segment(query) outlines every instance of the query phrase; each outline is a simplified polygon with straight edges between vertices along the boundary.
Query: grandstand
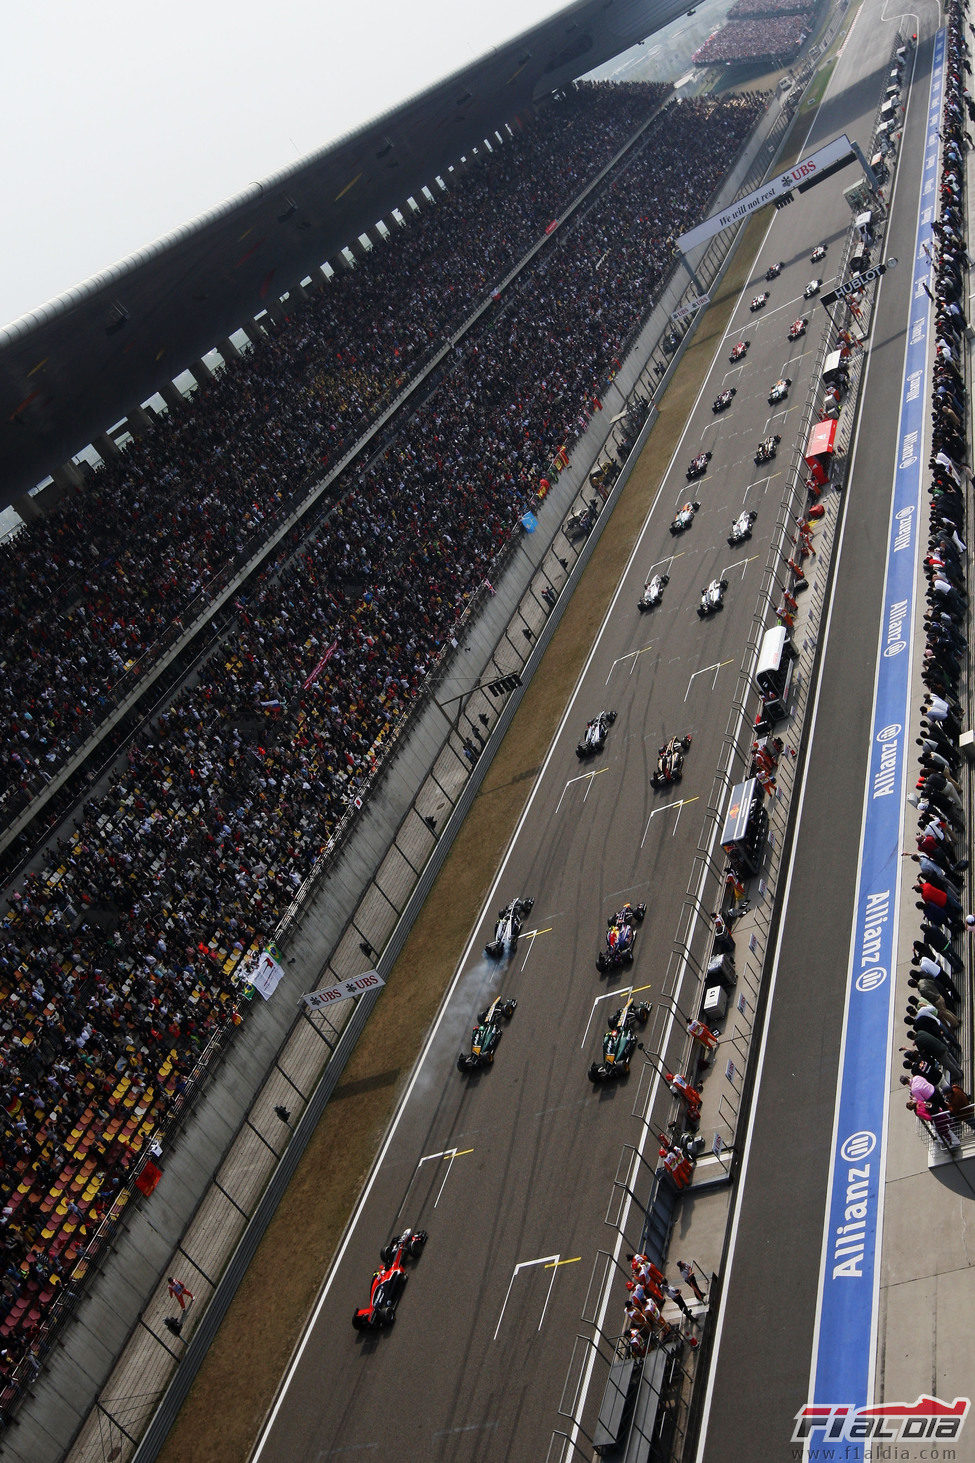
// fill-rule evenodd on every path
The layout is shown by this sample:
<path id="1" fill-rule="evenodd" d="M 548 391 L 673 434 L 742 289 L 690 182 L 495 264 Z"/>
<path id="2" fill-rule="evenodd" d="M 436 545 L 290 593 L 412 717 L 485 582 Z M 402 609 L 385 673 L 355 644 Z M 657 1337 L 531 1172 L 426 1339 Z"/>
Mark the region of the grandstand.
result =
<path id="1" fill-rule="evenodd" d="M 737 0 L 728 13 L 727 22 L 714 32 L 694 54 L 693 61 L 698 66 L 722 65 L 726 66 L 743 65 L 781 66 L 792 62 L 814 29 L 820 6 L 807 0 Z"/>

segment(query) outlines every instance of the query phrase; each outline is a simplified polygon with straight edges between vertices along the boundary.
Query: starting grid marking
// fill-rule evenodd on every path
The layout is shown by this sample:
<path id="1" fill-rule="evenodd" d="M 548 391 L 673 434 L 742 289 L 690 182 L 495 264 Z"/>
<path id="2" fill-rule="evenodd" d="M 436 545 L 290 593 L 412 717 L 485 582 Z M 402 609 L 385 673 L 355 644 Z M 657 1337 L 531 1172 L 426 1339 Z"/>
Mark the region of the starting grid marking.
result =
<path id="1" fill-rule="evenodd" d="M 586 781 L 590 784 L 586 789 L 585 797 L 583 798 L 583 802 L 587 801 L 592 782 L 596 777 L 604 773 L 609 770 L 605 767 L 591 770 L 567 781 L 564 787 L 555 811 L 558 813 L 565 794 L 571 786 L 581 781 Z"/>
<path id="2" fill-rule="evenodd" d="M 741 565 L 742 569 L 741 578 L 744 579 L 748 564 L 756 560 L 760 556 L 756 555 L 752 555 L 731 563 L 722 570 L 720 577 L 723 578 L 729 575 L 731 570 Z"/>
<path id="3" fill-rule="evenodd" d="M 769 475 L 757 480 L 746 488 L 743 495 L 743 503 L 750 492 L 760 489 L 763 496 L 766 492 L 774 475 Z"/>
<path id="4" fill-rule="evenodd" d="M 563 1266 L 580 1262 L 581 1257 L 562 1258 L 560 1253 L 518 1263 L 514 1267 L 493 1339 L 497 1341 L 506 1307 L 516 1280 L 521 1272 L 537 1266 L 551 1269 L 552 1273 L 538 1325 L 536 1330 L 541 1331 L 558 1269 Z"/>
<path id="5" fill-rule="evenodd" d="M 588 1035 L 599 1004 L 606 1000 L 616 1000 L 622 1007 L 631 996 L 652 989 L 648 983 L 641 987 L 628 987 L 613 991 L 606 991 L 594 998 L 582 1041 L 580 1045 L 580 1050 L 584 1050 L 588 1043 Z"/>
<path id="6" fill-rule="evenodd" d="M 523 940 L 528 942 L 524 957 L 520 969 L 524 971 L 531 953 L 535 939 L 540 936 L 552 932 L 553 927 L 548 927 L 544 929 L 537 929 L 520 934 L 518 938 L 519 942 Z"/>
<path id="7" fill-rule="evenodd" d="M 644 583 L 646 584 L 653 576 L 656 571 L 661 570 L 665 573 L 669 574 L 675 560 L 685 555 L 688 550 L 680 550 L 661 559 L 652 563 L 647 571 Z"/>
<path id="8" fill-rule="evenodd" d="M 648 644 L 636 650 L 627 653 L 617 658 L 612 664 L 605 681 L 603 685 L 608 685 L 610 679 L 617 666 L 628 660 L 632 661 L 630 672 L 631 676 L 636 666 L 638 658 L 652 649 L 655 642 L 649 642 Z"/>
<path id="9" fill-rule="evenodd" d="M 439 1161 L 447 1165 L 433 1204 L 434 1210 L 438 1206 L 455 1160 L 462 1156 L 469 1156 L 475 1149 L 460 1150 L 455 1147 L 422 1156 L 418 1161 L 409 1185 L 398 1212 L 397 1218 L 404 1212 L 415 1182 L 418 1178 L 423 1165 Z"/>
<path id="10" fill-rule="evenodd" d="M 675 835 L 681 812 L 684 806 L 699 800 L 699 795 L 695 795 L 662 806 L 651 811 L 640 846 L 643 848 L 652 822 L 655 817 L 674 808 L 678 810 L 671 833 L 671 837 Z"/>
<path id="11" fill-rule="evenodd" d="M 765 428 L 766 432 L 772 424 L 779 416 L 783 417 L 787 415 L 792 411 L 800 409 L 802 403 L 795 402 L 790 405 L 786 405 L 780 410 L 772 413 L 766 420 Z"/>
<path id="12" fill-rule="evenodd" d="M 686 705 L 692 686 L 693 682 L 697 676 L 705 674 L 710 671 L 714 671 L 714 676 L 711 687 L 712 691 L 715 689 L 717 678 L 721 668 L 733 663 L 733 659 L 728 659 L 722 662 L 714 663 L 695 672 L 690 676 L 684 698 L 684 702 Z"/>

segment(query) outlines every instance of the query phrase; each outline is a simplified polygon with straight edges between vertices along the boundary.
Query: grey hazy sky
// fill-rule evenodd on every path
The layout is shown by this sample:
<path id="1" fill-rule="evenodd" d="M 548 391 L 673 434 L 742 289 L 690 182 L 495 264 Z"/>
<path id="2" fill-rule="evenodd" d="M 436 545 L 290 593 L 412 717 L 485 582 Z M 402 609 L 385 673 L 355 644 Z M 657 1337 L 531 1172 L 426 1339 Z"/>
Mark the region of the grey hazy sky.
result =
<path id="1" fill-rule="evenodd" d="M 261 7 L 244 0 L 175 0 L 150 6 L 131 0 L 33 0 L 33 4 L 6 6 L 0 73 L 0 122 L 4 139 L 2 265 L 0 272 L 0 325 L 15 319 L 299 156 L 307 154 L 564 7 L 565 0 L 463 0 L 285 0 Z"/>

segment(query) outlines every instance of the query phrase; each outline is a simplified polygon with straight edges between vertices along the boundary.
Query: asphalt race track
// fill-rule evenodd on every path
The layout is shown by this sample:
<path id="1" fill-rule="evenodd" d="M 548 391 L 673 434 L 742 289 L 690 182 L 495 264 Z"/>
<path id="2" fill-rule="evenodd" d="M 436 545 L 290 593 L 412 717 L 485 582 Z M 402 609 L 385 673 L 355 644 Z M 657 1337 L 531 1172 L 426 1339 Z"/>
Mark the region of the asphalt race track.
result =
<path id="1" fill-rule="evenodd" d="M 752 457 L 761 438 L 778 431 L 787 463 L 826 317 L 802 288 L 820 273 L 828 290 L 851 218 L 842 197 L 849 169 L 773 216 L 763 247 L 505 861 L 494 896 L 464 957 L 257 1453 L 264 1463 L 375 1457 L 410 1463 L 546 1459 L 565 1382 L 599 1250 L 612 1251 L 618 1236 L 604 1221 L 623 1144 L 645 1144 L 646 1081 L 639 1058 L 628 1080 L 594 1089 L 585 1076 L 610 1015 L 631 983 L 648 1000 L 660 986 L 706 811 L 783 483 L 778 462 L 756 469 Z M 805 1401 L 821 1244 L 823 1203 L 863 786 L 909 279 L 907 270 L 886 277 L 866 389 L 871 443 L 860 447 L 849 498 L 788 917 L 785 922 L 745 1199 L 738 1229 L 702 1457 L 749 1460 L 787 1450 L 794 1412 Z M 895 30 L 867 0 L 804 151 L 845 130 L 867 150 Z M 428 1229 L 430 1242 L 415 1264 L 393 1328 L 374 1337 L 353 1332 L 352 1313 L 366 1302 L 380 1247 L 405 1224 Z M 491 1069 L 465 1078 L 455 1068 L 476 1014 L 500 990 L 519 1001 Z M 610 914 L 626 899 L 649 904 L 631 968 L 605 977 L 594 966 Z M 513 957 L 497 964 L 481 955 L 501 904 L 527 894 L 536 899 Z M 655 793 L 650 784 L 658 746 L 675 732 L 693 735 L 681 786 Z M 918 185 L 903 168 L 889 253 L 912 249 Z M 604 708 L 619 713 L 601 756 L 582 764 L 574 752 L 588 719 Z M 921 46 L 903 150 L 919 149 L 929 43 Z M 730 581 L 723 611 L 704 621 L 695 614 L 702 585 L 722 576 Z M 661 607 L 641 616 L 635 604 L 650 572 L 671 575 Z M 730 550 L 726 534 L 742 507 L 758 510 L 751 542 Z M 675 509 L 690 497 L 702 503 L 691 528 L 678 538 L 668 532 Z M 702 480 L 685 482 L 687 462 L 705 449 L 714 453 Z M 769 407 L 768 390 L 783 375 L 793 381 L 789 400 Z M 591 1422 L 606 1373 L 597 1365 L 585 1412 Z M 787 330 L 796 315 L 810 315 L 808 336 L 790 345 Z M 712 399 L 732 384 L 738 392 L 726 413 L 713 415 Z M 752 345 L 743 363 L 729 364 L 730 345 L 743 335 Z M 753 316 L 747 302 L 768 287 L 769 304 Z M 783 273 L 767 286 L 763 270 L 780 259 Z M 808 254 L 822 240 L 830 252 L 814 267 Z"/>

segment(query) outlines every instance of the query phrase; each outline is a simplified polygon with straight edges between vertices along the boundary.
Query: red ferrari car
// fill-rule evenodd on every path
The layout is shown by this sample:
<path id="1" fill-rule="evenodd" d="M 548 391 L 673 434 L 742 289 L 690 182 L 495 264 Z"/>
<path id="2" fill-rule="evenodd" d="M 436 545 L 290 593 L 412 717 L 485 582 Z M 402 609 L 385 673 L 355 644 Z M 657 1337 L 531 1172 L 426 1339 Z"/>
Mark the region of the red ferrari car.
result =
<path id="1" fill-rule="evenodd" d="M 356 1330 L 376 1330 L 391 1327 L 395 1320 L 396 1309 L 408 1279 L 405 1264 L 406 1259 L 416 1259 L 429 1237 L 425 1231 L 408 1228 L 381 1250 L 382 1267 L 373 1274 L 369 1304 L 353 1313 L 353 1325 Z"/>

